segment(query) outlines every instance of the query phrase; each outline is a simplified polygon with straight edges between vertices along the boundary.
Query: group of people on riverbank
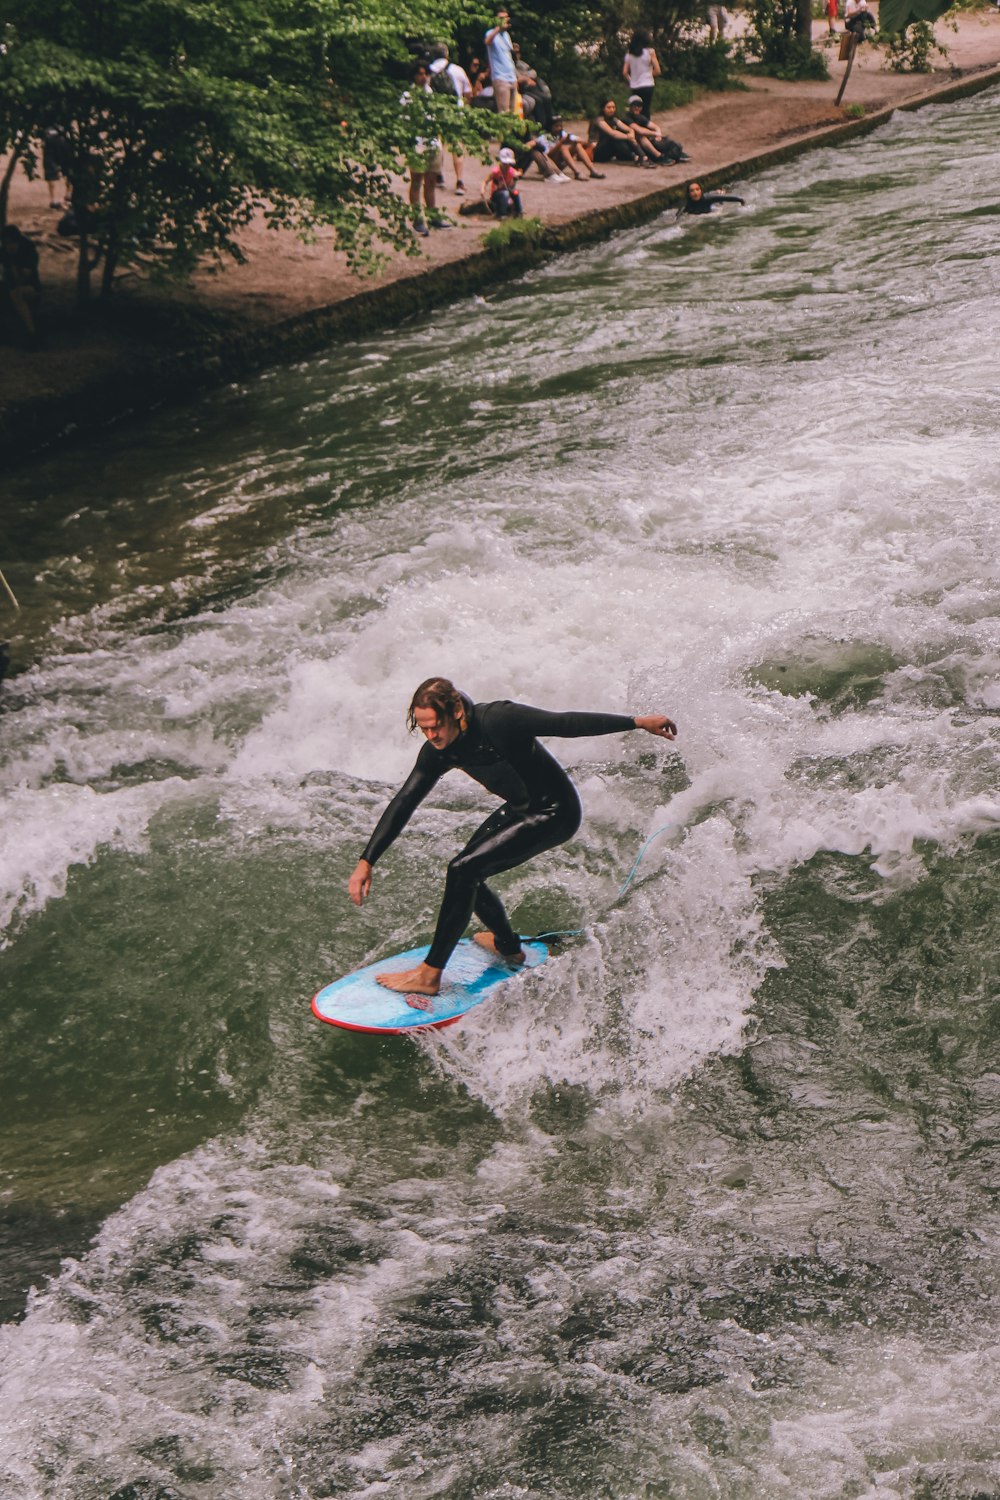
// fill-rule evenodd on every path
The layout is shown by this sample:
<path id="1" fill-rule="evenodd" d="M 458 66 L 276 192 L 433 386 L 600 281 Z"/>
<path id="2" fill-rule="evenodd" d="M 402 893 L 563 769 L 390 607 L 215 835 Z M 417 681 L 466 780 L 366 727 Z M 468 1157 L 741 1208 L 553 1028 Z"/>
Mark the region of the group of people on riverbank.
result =
<path id="1" fill-rule="evenodd" d="M 483 182 L 478 200 L 461 206 L 459 213 L 485 212 L 499 218 L 524 214 L 518 180 L 533 168 L 547 184 L 605 178 L 599 168 L 616 162 L 647 168 L 689 160 L 681 144 L 667 137 L 651 117 L 652 96 L 661 69 L 649 30 L 639 29 L 633 34 L 623 66 L 623 78 L 631 91 L 624 116 L 613 97 L 606 98 L 588 125 L 586 139 L 569 131 L 555 109 L 550 88 L 521 56 L 517 42 L 511 37 L 509 13 L 501 7 L 484 36 L 485 59 L 470 57 L 468 69 L 451 61 L 447 45 L 439 44 L 414 67 L 412 86 L 400 100 L 409 109 L 417 98 L 437 92 L 453 99 L 457 108 L 486 107 L 498 113 L 499 156 Z M 448 218 L 438 210 L 437 191 L 445 186 L 443 145 L 433 131 L 433 117 L 427 114 L 424 133 L 415 137 L 408 159 L 410 200 L 416 234 L 427 235 L 431 229 L 451 227 Z M 456 196 L 466 197 L 462 157 L 452 156 Z M 523 130 L 513 129 L 514 120 L 523 122 Z"/>

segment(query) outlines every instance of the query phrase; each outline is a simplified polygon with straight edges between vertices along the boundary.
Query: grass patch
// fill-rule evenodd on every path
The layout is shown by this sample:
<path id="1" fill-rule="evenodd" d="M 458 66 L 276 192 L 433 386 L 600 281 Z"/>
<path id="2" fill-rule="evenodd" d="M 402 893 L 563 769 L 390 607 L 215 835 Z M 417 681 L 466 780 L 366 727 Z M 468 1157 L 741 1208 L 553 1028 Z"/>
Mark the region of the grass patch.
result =
<path id="1" fill-rule="evenodd" d="M 483 235 L 482 243 L 487 250 L 493 252 L 502 252 L 510 248 L 538 245 L 541 241 L 543 230 L 542 221 L 537 217 L 508 218 L 498 224 Z"/>

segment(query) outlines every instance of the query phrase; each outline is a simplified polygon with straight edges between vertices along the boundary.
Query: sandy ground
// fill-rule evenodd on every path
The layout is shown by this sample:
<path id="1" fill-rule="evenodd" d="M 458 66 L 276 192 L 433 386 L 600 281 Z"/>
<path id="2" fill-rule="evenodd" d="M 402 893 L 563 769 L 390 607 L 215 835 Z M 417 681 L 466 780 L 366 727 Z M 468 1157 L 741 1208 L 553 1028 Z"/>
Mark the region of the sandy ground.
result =
<path id="1" fill-rule="evenodd" d="M 322 233 L 313 245 L 255 224 L 243 238 L 248 264 L 199 273 L 190 288 L 167 294 L 154 291 L 133 280 L 124 283 L 113 322 L 97 317 L 82 320 L 73 313 L 75 245 L 54 233 L 59 214 L 49 209 L 46 186 L 18 174 L 12 188 L 9 218 L 38 242 L 45 293 L 44 346 L 30 354 L 7 344 L 0 362 L 0 406 L 74 391 L 122 366 L 154 358 L 189 338 L 184 317 L 209 314 L 225 323 L 265 325 L 332 304 L 379 283 L 419 274 L 428 264 L 458 259 L 478 249 L 487 224 L 482 218 L 457 219 L 454 229 L 432 233 L 416 259 L 397 254 L 377 281 L 353 275 L 332 245 L 332 233 Z M 936 33 L 949 51 L 929 75 L 903 75 L 884 71 L 881 53 L 868 45 L 859 50 L 842 108 L 833 105 L 844 70 L 833 47 L 828 52 L 830 80 L 793 83 L 754 77 L 745 90 L 704 95 L 690 105 L 657 116 L 663 128 L 691 154 L 691 164 L 641 173 L 628 165 L 606 167 L 606 180 L 548 184 L 532 171 L 521 185 L 527 211 L 554 227 L 596 208 L 610 207 L 695 176 L 730 169 L 736 182 L 740 164 L 804 136 L 817 136 L 849 118 L 848 107 L 862 105 L 867 113 L 930 94 L 962 78 L 1000 66 L 1000 11 L 991 10 L 959 20 L 957 34 L 939 22 Z M 454 216 L 459 203 L 449 160 L 439 202 Z M 467 161 L 464 176 L 473 193 L 486 169 Z M 815 44 L 822 46 L 828 33 L 825 22 L 815 24 Z"/>

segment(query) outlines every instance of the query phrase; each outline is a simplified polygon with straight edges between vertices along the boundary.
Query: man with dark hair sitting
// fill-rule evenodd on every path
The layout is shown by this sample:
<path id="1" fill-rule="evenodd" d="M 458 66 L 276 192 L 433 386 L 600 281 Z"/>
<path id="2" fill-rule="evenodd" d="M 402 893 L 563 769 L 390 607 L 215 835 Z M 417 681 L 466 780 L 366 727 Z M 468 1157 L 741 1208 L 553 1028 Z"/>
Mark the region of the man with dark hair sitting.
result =
<path id="1" fill-rule="evenodd" d="M 639 95 L 631 95 L 628 101 L 627 123 L 632 129 L 639 143 L 656 161 L 669 164 L 690 160 L 681 145 L 665 136 L 645 112 L 643 101 Z"/>

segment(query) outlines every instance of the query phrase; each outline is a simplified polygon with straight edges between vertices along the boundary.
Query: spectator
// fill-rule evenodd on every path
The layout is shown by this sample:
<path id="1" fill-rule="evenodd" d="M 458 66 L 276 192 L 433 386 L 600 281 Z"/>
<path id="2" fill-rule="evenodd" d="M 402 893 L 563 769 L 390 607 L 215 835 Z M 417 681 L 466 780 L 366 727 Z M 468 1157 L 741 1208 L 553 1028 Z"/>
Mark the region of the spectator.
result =
<path id="1" fill-rule="evenodd" d="M 661 73 L 660 65 L 652 45 L 652 36 L 649 30 L 641 28 L 633 33 L 625 58 L 622 72 L 631 92 L 640 96 L 646 114 L 650 114 L 655 80 Z"/>
<path id="2" fill-rule="evenodd" d="M 860 41 L 864 40 L 867 28 L 876 29 L 878 24 L 875 15 L 868 7 L 867 0 L 846 0 L 845 9 L 845 30 L 849 32 Z"/>
<path id="3" fill-rule="evenodd" d="M 430 81 L 432 89 L 436 87 L 446 93 L 449 87 L 459 108 L 464 107 L 472 92 L 471 80 L 465 70 L 457 64 L 449 62 L 448 47 L 444 44 L 440 44 L 435 50 L 436 55 L 430 66 Z M 452 151 L 452 162 L 456 178 L 455 192 L 460 197 L 466 192 L 462 178 L 463 157 Z M 439 176 L 438 180 L 443 186 L 443 178 Z"/>
<path id="4" fill-rule="evenodd" d="M 71 173 L 73 156 L 71 144 L 61 129 L 54 127 L 48 127 L 43 134 L 42 152 L 43 175 L 47 186 L 49 198 L 49 208 L 53 210 L 63 209 L 63 200 L 57 196 L 57 185 L 61 179 L 68 178 Z"/>
<path id="5" fill-rule="evenodd" d="M 496 12 L 496 23 L 485 35 L 495 106 L 498 112 L 509 114 L 516 113 L 517 75 L 513 45 L 509 30 L 510 22 L 508 11 L 502 8 Z"/>
<path id="6" fill-rule="evenodd" d="M 513 47 L 524 116 L 529 118 L 545 132 L 551 131 L 554 115 L 554 105 L 551 91 L 546 83 L 538 77 L 537 72 L 521 59 L 519 45 L 515 42 Z"/>
<path id="7" fill-rule="evenodd" d="M 571 173 L 578 181 L 582 177 L 578 167 L 583 167 L 590 178 L 604 180 L 605 174 L 596 171 L 584 146 L 577 136 L 566 131 L 561 117 L 555 117 L 552 140 L 548 155 L 561 171 Z"/>
<path id="8" fill-rule="evenodd" d="M 428 221 L 433 228 L 451 227 L 448 221 L 436 211 L 436 183 L 443 159 L 440 139 L 434 136 L 430 138 L 417 134 L 406 156 L 410 174 L 409 187 L 409 201 L 414 213 L 414 231 L 423 237 L 429 233 Z M 433 129 L 434 116 L 421 108 L 421 101 L 431 94 L 429 69 L 425 63 L 419 63 L 413 71 L 413 91 L 405 91 L 399 102 L 422 129 Z M 426 210 L 426 218 L 420 212 L 421 196 Z"/>
<path id="9" fill-rule="evenodd" d="M 472 92 L 469 101 L 470 105 L 474 107 L 496 109 L 491 78 L 489 70 L 478 57 L 472 57 L 468 71 L 472 86 Z"/>
<path id="10" fill-rule="evenodd" d="M 2 269 L 2 286 L 5 304 L 9 306 L 27 337 L 29 347 L 34 347 L 37 340 L 37 327 L 35 315 L 41 295 L 38 251 L 34 244 L 16 225 L 9 224 L 3 229 L 0 262 Z"/>
<path id="11" fill-rule="evenodd" d="M 715 0 L 708 0 L 706 7 L 706 15 L 709 31 L 709 42 L 713 43 L 723 40 L 728 17 L 724 5 Z"/>
<path id="12" fill-rule="evenodd" d="M 522 176 L 529 170 L 532 164 L 536 165 L 547 182 L 565 182 L 569 179 L 552 160 L 550 154 L 554 143 L 549 137 L 539 134 L 528 138 L 514 146 L 515 163 Z"/>
<path id="13" fill-rule="evenodd" d="M 518 218 L 523 215 L 523 207 L 517 184 L 519 175 L 515 163 L 515 156 L 512 148 L 504 147 L 499 151 L 499 160 L 483 183 L 483 196 L 491 213 L 498 218 L 513 217 Z"/>
<path id="14" fill-rule="evenodd" d="M 602 104 L 600 112 L 589 125 L 588 140 L 593 146 L 592 160 L 596 163 L 615 161 L 632 162 L 641 166 L 652 165 L 639 146 L 631 129 L 618 118 L 615 99 L 608 99 Z"/>
<path id="15" fill-rule="evenodd" d="M 639 144 L 644 150 L 649 149 L 656 153 L 654 159 L 664 164 L 670 165 L 690 159 L 680 144 L 665 136 L 644 111 L 642 99 L 637 95 L 632 95 L 629 100 L 627 122 L 633 131 Z"/>
<path id="16" fill-rule="evenodd" d="M 838 16 L 838 0 L 827 0 L 827 6 L 826 4 L 829 33 L 831 35 L 836 35 L 836 29 L 835 22 Z"/>
<path id="17" fill-rule="evenodd" d="M 744 201 L 741 197 L 714 192 L 705 193 L 700 183 L 692 182 L 687 187 L 686 198 L 678 212 L 678 217 L 682 214 L 704 215 L 711 213 L 717 204 L 731 202 L 743 205 Z"/>

